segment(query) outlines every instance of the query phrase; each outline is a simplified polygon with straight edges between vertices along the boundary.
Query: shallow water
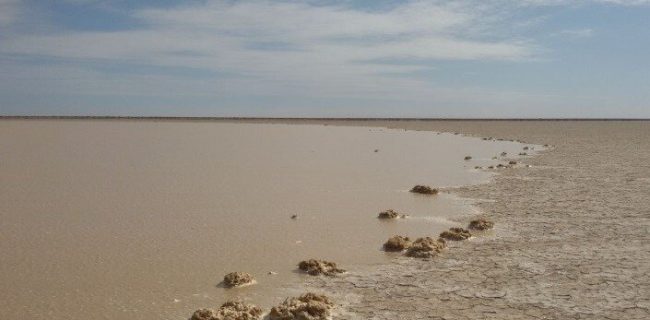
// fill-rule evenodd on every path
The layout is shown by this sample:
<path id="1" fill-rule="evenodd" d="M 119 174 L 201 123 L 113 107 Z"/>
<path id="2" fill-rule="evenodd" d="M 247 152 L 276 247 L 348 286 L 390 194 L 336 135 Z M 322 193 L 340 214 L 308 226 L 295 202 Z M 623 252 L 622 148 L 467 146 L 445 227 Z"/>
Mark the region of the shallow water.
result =
<path id="1" fill-rule="evenodd" d="M 379 249 L 390 235 L 433 236 L 455 224 L 448 219 L 474 209 L 468 202 L 444 193 L 437 196 L 414 195 L 407 190 L 415 184 L 449 187 L 489 181 L 490 173 L 472 169 L 476 166 L 498 163 L 491 158 L 503 151 L 517 155 L 523 146 L 513 142 L 486 142 L 476 138 L 426 132 L 375 128 L 302 125 L 161 121 L 31 120 L 2 120 L 0 126 L 0 309 L 5 318 L 56 319 L 185 319 L 198 307 L 216 306 L 228 298 L 240 296 L 266 308 L 287 296 L 286 286 L 300 282 L 304 275 L 295 272 L 297 262 L 310 258 L 326 258 L 353 272 L 356 266 L 384 263 L 391 258 Z M 251 272 L 259 284 L 236 290 L 218 287 L 223 275 L 231 271 Z M 410 218 L 397 221 L 378 221 L 377 212 L 390 208 L 409 214 Z M 462 159 L 467 155 L 474 157 L 470 162 Z"/>

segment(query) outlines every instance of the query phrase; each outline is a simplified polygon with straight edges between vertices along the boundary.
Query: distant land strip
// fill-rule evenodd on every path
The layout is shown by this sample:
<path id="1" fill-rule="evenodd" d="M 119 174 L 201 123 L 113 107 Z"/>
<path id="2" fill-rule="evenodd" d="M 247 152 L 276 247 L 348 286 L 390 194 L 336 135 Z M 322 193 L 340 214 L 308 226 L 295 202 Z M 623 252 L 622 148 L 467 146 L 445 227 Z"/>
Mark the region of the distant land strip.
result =
<path id="1" fill-rule="evenodd" d="M 49 116 L 30 116 L 9 115 L 5 116 L 0 116 L 0 120 L 22 119 L 29 120 L 130 120 L 145 120 L 182 121 L 212 121 L 235 120 L 298 120 L 302 121 L 306 120 L 313 121 L 650 121 L 650 118 L 432 118 L 424 117 L 420 118 L 370 117 L 275 117 L 201 117 L 167 116 L 69 116 L 65 115 L 61 116 L 57 116 L 53 115 Z"/>

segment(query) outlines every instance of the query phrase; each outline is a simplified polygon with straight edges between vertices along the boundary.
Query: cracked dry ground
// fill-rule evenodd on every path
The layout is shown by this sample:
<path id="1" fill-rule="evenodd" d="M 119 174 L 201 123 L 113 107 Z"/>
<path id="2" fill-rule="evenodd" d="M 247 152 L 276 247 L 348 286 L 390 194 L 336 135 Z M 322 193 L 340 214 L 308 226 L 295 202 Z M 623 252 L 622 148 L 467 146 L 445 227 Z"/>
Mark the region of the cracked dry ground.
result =
<path id="1" fill-rule="evenodd" d="M 336 122 L 342 125 L 359 125 L 441 131 L 454 131 L 469 135 L 519 139 L 529 143 L 550 144 L 555 148 L 522 161 L 534 167 L 500 170 L 493 183 L 456 190 L 462 195 L 478 199 L 493 199 L 478 203 L 487 216 L 498 223 L 493 233 L 463 243 L 455 243 L 443 254 L 429 261 L 396 258 L 393 264 L 371 268 L 367 273 L 353 273 L 338 279 L 315 280 L 309 285 L 319 287 L 348 301 L 344 307 L 347 315 L 338 317 L 348 319 L 650 319 L 650 122 L 447 122 L 429 121 L 365 122 Z M 459 223 L 465 224 L 471 217 L 459 217 Z"/>

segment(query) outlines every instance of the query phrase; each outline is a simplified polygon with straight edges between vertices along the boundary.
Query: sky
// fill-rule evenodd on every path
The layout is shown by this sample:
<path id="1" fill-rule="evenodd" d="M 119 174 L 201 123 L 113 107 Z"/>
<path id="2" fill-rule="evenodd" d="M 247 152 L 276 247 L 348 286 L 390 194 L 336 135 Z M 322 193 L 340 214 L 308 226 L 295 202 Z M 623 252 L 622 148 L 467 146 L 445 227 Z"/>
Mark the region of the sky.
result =
<path id="1" fill-rule="evenodd" d="M 650 118 L 650 0 L 456 0 L 412 1 L 378 0 L 251 1 L 219 0 L 113 0 L 0 0 L 0 115 L 230 116 L 293 117 L 458 117 L 481 118 Z"/>

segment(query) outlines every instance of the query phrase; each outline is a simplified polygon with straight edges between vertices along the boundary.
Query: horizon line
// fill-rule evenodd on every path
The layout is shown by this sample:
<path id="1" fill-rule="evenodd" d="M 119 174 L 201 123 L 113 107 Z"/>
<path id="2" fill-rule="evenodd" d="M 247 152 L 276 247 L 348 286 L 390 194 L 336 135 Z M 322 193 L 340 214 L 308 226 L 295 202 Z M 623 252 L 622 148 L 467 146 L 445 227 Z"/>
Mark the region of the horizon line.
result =
<path id="1" fill-rule="evenodd" d="M 543 117 L 537 118 L 530 117 L 514 118 L 471 118 L 449 117 L 272 117 L 240 116 L 233 116 L 229 117 L 225 116 L 114 116 L 110 115 L 90 116 L 60 115 L 0 115 L 0 120 L 24 119 L 25 120 L 172 120 L 200 120 L 204 121 L 217 120 L 301 120 L 324 121 L 650 121 L 650 118 L 578 118 L 574 117 L 568 118 L 547 118 Z"/>

